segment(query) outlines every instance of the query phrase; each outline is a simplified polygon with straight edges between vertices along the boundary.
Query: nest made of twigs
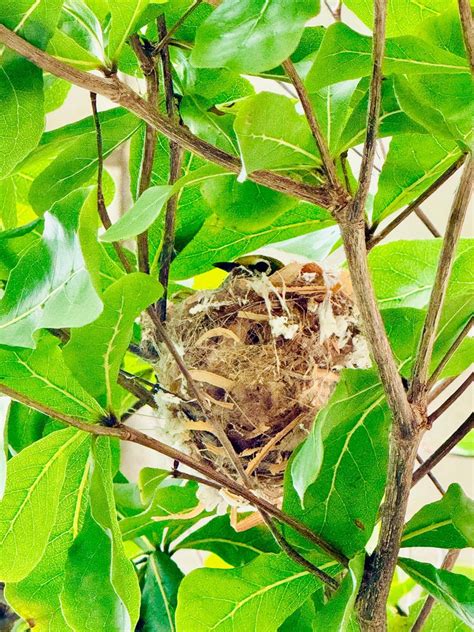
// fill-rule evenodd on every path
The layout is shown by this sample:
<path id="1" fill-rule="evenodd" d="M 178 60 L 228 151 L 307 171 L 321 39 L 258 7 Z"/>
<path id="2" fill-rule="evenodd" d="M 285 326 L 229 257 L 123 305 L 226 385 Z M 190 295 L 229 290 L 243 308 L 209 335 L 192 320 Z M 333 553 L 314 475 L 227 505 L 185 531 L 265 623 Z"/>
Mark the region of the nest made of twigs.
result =
<path id="1" fill-rule="evenodd" d="M 232 273 L 218 290 L 198 292 L 182 302 L 171 306 L 166 329 L 176 345 L 209 407 L 207 418 L 190 413 L 189 405 L 182 402 L 191 399 L 185 382 L 174 361 L 164 346 L 160 345 L 157 371 L 163 386 L 177 396 L 162 395 L 157 398 L 161 405 L 162 427 L 170 438 L 181 443 L 180 447 L 209 463 L 234 475 L 234 468 L 215 433 L 216 425 L 224 430 L 246 473 L 257 480 L 259 487 L 270 500 L 281 498 L 283 472 L 293 450 L 306 436 L 318 411 L 327 403 L 343 367 L 368 366 L 369 359 L 365 342 L 360 333 L 347 273 L 329 274 L 317 263 L 287 265 L 270 276 Z"/>

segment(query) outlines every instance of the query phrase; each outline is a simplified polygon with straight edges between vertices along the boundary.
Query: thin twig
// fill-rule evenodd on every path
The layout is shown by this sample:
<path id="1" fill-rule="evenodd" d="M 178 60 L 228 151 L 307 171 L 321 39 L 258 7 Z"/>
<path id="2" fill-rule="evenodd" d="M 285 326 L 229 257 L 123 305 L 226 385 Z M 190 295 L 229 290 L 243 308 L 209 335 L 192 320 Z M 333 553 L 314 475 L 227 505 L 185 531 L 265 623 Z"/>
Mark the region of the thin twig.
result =
<path id="1" fill-rule="evenodd" d="M 453 376 L 443 380 L 434 388 L 429 392 L 428 397 L 428 405 L 438 398 L 440 394 L 442 394 L 457 378 L 457 376 Z"/>
<path id="2" fill-rule="evenodd" d="M 416 470 L 413 476 L 412 485 L 413 486 L 430 471 L 471 431 L 474 426 L 474 413 L 471 413 L 464 423 Z"/>
<path id="3" fill-rule="evenodd" d="M 411 629 L 411 632 L 420 632 L 422 629 L 435 603 L 435 600 L 430 594 L 426 599 L 424 604 L 414 624 Z M 440 569 L 447 570 L 452 570 L 460 553 L 460 549 L 452 549 L 447 552 L 442 565 Z"/>
<path id="4" fill-rule="evenodd" d="M 383 229 L 377 234 L 373 234 L 378 226 L 378 222 L 374 222 L 370 230 L 372 235 L 367 244 L 367 248 L 370 249 L 376 245 L 381 241 L 389 234 L 425 201 L 434 193 L 453 175 L 465 161 L 464 155 L 459 158 L 434 182 L 396 217 Z"/>
<path id="5" fill-rule="evenodd" d="M 202 140 L 190 132 L 185 126 L 181 126 L 165 117 L 115 76 L 102 77 L 79 70 L 64 63 L 26 41 L 4 26 L 0 24 L 0 42 L 41 68 L 78 86 L 101 95 L 120 105 L 151 125 L 158 131 L 190 151 L 203 158 L 219 165 L 233 174 L 241 173 L 242 165 L 238 158 Z M 329 187 L 314 186 L 271 171 L 260 170 L 247 174 L 250 180 L 274 190 L 299 199 L 304 200 L 335 212 L 346 207 L 348 200 L 347 196 L 333 190 Z"/>
<path id="6" fill-rule="evenodd" d="M 97 208 L 100 219 L 104 228 L 108 229 L 112 223 L 108 214 L 103 193 L 103 142 L 100 121 L 97 108 L 97 94 L 94 92 L 90 92 L 90 98 L 92 109 L 94 124 L 96 132 L 97 152 L 97 157 Z M 131 266 L 119 242 L 114 242 L 113 247 L 126 272 L 131 272 Z"/>
<path id="7" fill-rule="evenodd" d="M 435 238 L 440 238 L 442 235 L 434 225 L 428 216 L 424 213 L 420 207 L 415 207 L 414 211 L 417 216 L 431 233 Z"/>
<path id="8" fill-rule="evenodd" d="M 472 383 L 474 379 L 474 373 L 471 373 L 467 379 L 440 405 L 435 411 L 428 416 L 428 421 L 429 427 L 452 405 L 467 389 Z"/>
<path id="9" fill-rule="evenodd" d="M 444 356 L 427 381 L 427 389 L 428 391 L 435 385 L 446 366 L 472 328 L 474 322 L 474 318 L 471 317 Z"/>
<path id="10" fill-rule="evenodd" d="M 435 339 L 456 250 L 472 192 L 473 160 L 468 156 L 454 200 L 449 218 L 434 282 L 424 323 L 419 346 L 412 373 L 412 378 L 408 395 L 410 400 L 415 404 L 426 403 L 428 375 Z"/>
<path id="11" fill-rule="evenodd" d="M 464 43 L 467 51 L 471 69 L 471 72 L 474 71 L 474 27 L 471 7 L 469 0 L 458 0 L 459 11 L 462 27 Z"/>
<path id="12" fill-rule="evenodd" d="M 266 512 L 286 524 L 327 553 L 331 557 L 347 567 L 348 563 L 347 557 L 306 526 L 262 498 L 258 497 L 245 486 L 238 483 L 225 475 L 202 462 L 165 444 L 158 440 L 135 429 L 119 423 L 111 426 L 83 422 L 61 412 L 51 409 L 40 402 L 32 401 L 27 395 L 15 391 L 4 384 L 0 384 L 0 391 L 11 398 L 83 431 L 94 435 L 115 437 L 121 440 L 131 442 L 151 449 L 173 460 L 178 461 L 219 484 L 224 488 L 248 501 L 253 506 Z"/>
<path id="13" fill-rule="evenodd" d="M 369 95 L 369 105 L 365 140 L 357 190 L 349 211 L 349 221 L 359 221 L 363 217 L 373 171 L 382 95 L 382 69 L 385 46 L 386 0 L 374 0 L 374 15 L 372 61 L 372 74 Z"/>
<path id="14" fill-rule="evenodd" d="M 163 35 L 159 33 L 160 40 L 156 45 L 153 50 L 153 55 L 157 55 L 166 47 L 167 47 L 174 35 L 186 20 L 193 11 L 201 4 L 203 0 L 195 0 L 177 21 L 168 31 L 168 32 Z"/>
<path id="15" fill-rule="evenodd" d="M 438 491 L 443 495 L 447 492 L 446 491 L 439 482 L 432 472 L 428 472 L 427 476 L 431 481 Z M 416 458 L 419 464 L 423 465 L 425 461 L 424 461 L 422 457 L 418 454 Z"/>
<path id="16" fill-rule="evenodd" d="M 324 0 L 324 2 L 327 8 L 331 14 L 336 23 L 341 21 L 342 0 L 339 0 L 337 6 L 333 9 L 330 4 L 328 0 Z"/>
<path id="17" fill-rule="evenodd" d="M 331 157 L 329 149 L 317 119 L 307 91 L 296 70 L 291 60 L 287 58 L 282 65 L 287 75 L 291 81 L 296 91 L 321 157 L 324 169 L 327 175 L 330 185 L 335 188 L 340 187 L 333 159 Z"/>

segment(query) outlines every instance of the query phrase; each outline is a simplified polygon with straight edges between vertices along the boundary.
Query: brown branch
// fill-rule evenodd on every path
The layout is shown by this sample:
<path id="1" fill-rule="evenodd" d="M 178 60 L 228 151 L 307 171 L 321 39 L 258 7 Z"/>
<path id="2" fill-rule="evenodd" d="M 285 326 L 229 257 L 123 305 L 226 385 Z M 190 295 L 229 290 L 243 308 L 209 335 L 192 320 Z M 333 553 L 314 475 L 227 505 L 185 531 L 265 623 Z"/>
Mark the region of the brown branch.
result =
<path id="1" fill-rule="evenodd" d="M 474 426 L 474 413 L 471 413 L 464 423 L 416 470 L 413 476 L 412 487 L 416 484 L 450 452 L 472 429 Z"/>
<path id="2" fill-rule="evenodd" d="M 471 69 L 471 72 L 474 71 L 474 26 L 471 8 L 469 0 L 458 0 L 459 11 L 462 27 L 464 43 L 467 51 Z"/>
<path id="3" fill-rule="evenodd" d="M 330 185 L 334 188 L 340 188 L 334 162 L 330 155 L 330 151 L 316 117 L 308 94 L 305 87 L 298 74 L 291 60 L 287 59 L 282 65 L 286 73 L 295 89 L 304 112 L 321 157 L 324 169 L 327 175 Z"/>
<path id="4" fill-rule="evenodd" d="M 469 203 L 472 190 L 473 166 L 473 160 L 468 157 L 464 168 L 459 186 L 457 190 L 448 222 L 448 226 L 445 235 L 428 308 L 422 331 L 420 344 L 412 373 L 412 378 L 408 395 L 413 403 L 426 405 L 427 388 L 429 367 L 441 313 L 458 242 Z"/>
<path id="5" fill-rule="evenodd" d="M 98 163 L 97 172 L 97 208 L 100 219 L 104 228 L 108 229 L 112 223 L 108 214 L 103 193 L 103 144 L 101 128 L 97 107 L 97 94 L 94 92 L 90 92 L 90 98 L 96 135 Z M 114 241 L 113 246 L 126 272 L 131 272 L 131 267 L 120 243 Z"/>
<path id="6" fill-rule="evenodd" d="M 198 138 L 186 128 L 163 116 L 137 94 L 115 76 L 107 77 L 100 77 L 71 67 L 32 45 L 2 25 L 0 25 L 0 43 L 5 45 L 44 70 L 73 84 L 103 96 L 125 108 L 152 126 L 158 131 L 177 143 L 182 147 L 209 161 L 219 165 L 231 173 L 237 174 L 241 173 L 241 163 L 238 158 Z M 340 195 L 327 187 L 316 187 L 270 171 L 259 170 L 247 175 L 250 180 L 274 190 L 320 206 L 326 209 L 336 211 L 346 206 L 348 199 Z"/>
<path id="7" fill-rule="evenodd" d="M 158 76 L 153 58 L 147 55 L 137 35 L 133 35 L 130 39 L 131 45 L 139 62 L 141 68 L 146 82 L 147 102 L 156 108 L 158 96 Z M 150 185 L 152 174 L 154 157 L 156 146 L 156 131 L 151 125 L 147 124 L 145 128 L 144 151 L 142 160 L 138 194 L 141 195 Z M 137 236 L 137 249 L 139 270 L 145 273 L 149 273 L 149 262 L 148 231 L 145 231 Z"/>
<path id="8" fill-rule="evenodd" d="M 151 449 L 175 461 L 180 462 L 210 479 L 220 484 L 222 488 L 226 489 L 247 501 L 256 508 L 262 509 L 297 532 L 324 551 L 330 556 L 345 566 L 348 566 L 348 559 L 334 547 L 301 523 L 264 499 L 260 498 L 254 494 L 245 486 L 240 484 L 206 464 L 159 441 L 135 429 L 119 423 L 113 426 L 109 426 L 83 422 L 63 413 L 51 409 L 43 404 L 31 400 L 28 396 L 17 392 L 3 384 L 0 384 L 0 391 L 11 398 L 80 430 L 94 435 L 115 437 L 121 440 L 131 442 Z"/>
<path id="9" fill-rule="evenodd" d="M 456 380 L 457 376 L 451 376 L 453 377 L 447 378 L 442 381 L 434 388 L 432 390 L 428 395 L 428 405 L 432 403 L 435 400 Z"/>
<path id="10" fill-rule="evenodd" d="M 428 416 L 428 421 L 429 427 L 452 405 L 467 389 L 472 383 L 474 379 L 474 373 L 471 373 L 467 379 L 440 405 L 435 411 Z"/>
<path id="11" fill-rule="evenodd" d="M 324 0 L 324 2 L 327 8 L 331 14 L 336 23 L 341 21 L 342 0 L 339 0 L 337 6 L 333 9 L 330 4 L 328 0 Z"/>
<path id="12" fill-rule="evenodd" d="M 428 391 L 435 385 L 446 366 L 472 328 L 474 322 L 474 318 L 471 317 L 447 352 L 429 378 L 427 382 L 427 389 Z"/>
<path id="13" fill-rule="evenodd" d="M 369 105 L 365 140 L 357 190 L 353 202 L 350 207 L 348 216 L 351 221 L 359 221 L 363 218 L 373 170 L 379 121 L 379 117 L 382 97 L 382 68 L 385 46 L 386 0 L 374 0 L 374 15 L 372 61 L 373 65 L 369 95 Z"/>
<path id="14" fill-rule="evenodd" d="M 162 247 L 159 259 L 159 280 L 163 287 L 163 294 L 158 303 L 158 311 L 162 321 L 166 320 L 167 303 L 170 266 L 174 255 L 176 215 L 180 193 L 175 193 L 167 202 L 166 207 L 164 233 Z M 164 45 L 160 50 L 160 54 L 162 65 L 164 89 L 165 89 L 166 108 L 169 119 L 178 122 L 175 103 L 171 64 L 168 46 Z M 171 140 L 169 144 L 170 154 L 170 167 L 168 184 L 172 185 L 179 179 L 181 172 L 183 153 L 179 144 Z M 157 19 L 158 33 L 163 42 L 167 35 L 166 24 L 164 14 Z"/>
<path id="15" fill-rule="evenodd" d="M 123 371 L 120 371 L 117 380 L 118 384 L 136 397 L 140 401 L 148 405 L 153 408 L 158 408 L 151 392 L 142 386 L 135 376 L 130 375 Z"/>
<path id="16" fill-rule="evenodd" d="M 420 632 L 422 629 L 435 603 L 435 599 L 429 594 L 414 624 L 411 629 L 411 632 Z M 440 569 L 447 570 L 452 570 L 460 553 L 460 549 L 452 549 L 447 552 L 442 565 Z"/>
<path id="17" fill-rule="evenodd" d="M 439 482 L 432 472 L 428 472 L 427 475 L 428 477 L 436 488 L 440 493 L 441 495 L 445 495 L 446 491 Z M 425 461 L 423 459 L 420 455 L 417 455 L 416 459 L 420 465 L 423 465 Z"/>
<path id="18" fill-rule="evenodd" d="M 153 50 L 153 55 L 157 55 L 166 47 L 167 47 L 174 35 L 186 20 L 193 11 L 201 4 L 203 0 L 195 0 L 188 8 L 172 27 L 166 33 L 162 34 L 159 33 L 160 40 L 159 41 Z"/>
<path id="19" fill-rule="evenodd" d="M 441 234 L 431 221 L 430 219 L 423 211 L 420 207 L 415 207 L 414 211 L 417 216 L 431 233 L 435 238 L 439 238 L 442 236 Z"/>
<path id="20" fill-rule="evenodd" d="M 377 234 L 373 234 L 378 225 L 375 221 L 370 230 L 372 236 L 368 242 L 367 247 L 369 250 L 385 238 L 389 234 L 425 201 L 445 183 L 459 168 L 465 161 L 465 156 L 463 155 L 454 162 L 446 171 L 409 205 L 383 229 Z"/>

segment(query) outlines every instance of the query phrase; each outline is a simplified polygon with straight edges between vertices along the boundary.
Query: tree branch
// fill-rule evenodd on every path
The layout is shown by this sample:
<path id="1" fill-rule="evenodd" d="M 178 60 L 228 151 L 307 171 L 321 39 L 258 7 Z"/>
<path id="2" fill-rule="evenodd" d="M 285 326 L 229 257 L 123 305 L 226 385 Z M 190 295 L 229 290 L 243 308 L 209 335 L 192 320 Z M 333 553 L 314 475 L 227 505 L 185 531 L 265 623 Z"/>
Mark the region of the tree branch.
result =
<path id="1" fill-rule="evenodd" d="M 166 318 L 170 266 L 174 255 L 175 234 L 176 214 L 180 193 L 176 193 L 167 201 L 163 241 L 159 259 L 159 280 L 163 287 L 163 294 L 158 303 L 158 309 L 161 320 L 165 322 Z M 168 46 L 164 45 L 160 50 L 163 74 L 167 113 L 170 120 L 177 121 L 171 65 Z M 169 141 L 170 157 L 169 185 L 173 185 L 180 177 L 183 153 L 179 144 L 173 141 Z M 157 19 L 158 34 L 162 41 L 166 38 L 167 32 L 165 18 L 163 14 Z"/>
<path id="2" fill-rule="evenodd" d="M 448 222 L 448 226 L 445 235 L 428 308 L 421 336 L 420 344 L 412 373 L 412 378 L 408 396 L 413 403 L 426 405 L 428 373 L 438 325 L 458 242 L 472 191 L 473 165 L 473 160 L 468 157 L 464 168 L 459 186 L 457 190 Z"/>
<path id="3" fill-rule="evenodd" d="M 159 41 L 153 50 L 153 55 L 157 55 L 166 47 L 167 47 L 174 35 L 179 29 L 189 16 L 202 2 L 204 0 L 195 0 L 188 8 L 172 27 L 168 31 L 163 34 L 158 33 L 160 39 Z"/>
<path id="4" fill-rule="evenodd" d="M 429 427 L 452 405 L 467 389 L 472 383 L 474 379 L 474 373 L 471 373 L 467 379 L 440 405 L 435 411 L 428 416 L 428 421 Z"/>
<path id="5" fill-rule="evenodd" d="M 286 73 L 294 87 L 298 96 L 322 160 L 324 169 L 327 175 L 330 185 L 335 188 L 340 188 L 334 162 L 331 157 L 327 143 L 317 120 L 308 94 L 305 87 L 298 74 L 291 60 L 287 59 L 282 65 Z"/>
<path id="6" fill-rule="evenodd" d="M 71 67 L 32 45 L 2 25 L 0 25 L 0 42 L 27 59 L 37 66 L 56 76 L 64 79 L 78 86 L 101 95 L 122 106 L 152 126 L 158 131 L 188 150 L 205 159 L 215 163 L 232 173 L 237 174 L 241 173 L 241 163 L 238 158 L 196 137 L 187 129 L 163 116 L 137 94 L 115 76 L 103 78 Z M 331 211 L 339 210 L 347 205 L 348 198 L 334 191 L 329 187 L 316 187 L 270 171 L 260 170 L 248 175 L 249 179 L 269 188 L 320 206 Z"/>
<path id="7" fill-rule="evenodd" d="M 436 488 L 440 493 L 442 495 L 443 495 L 447 492 L 446 491 L 442 486 L 437 479 L 432 473 L 433 472 L 428 472 L 427 475 L 428 477 Z M 418 453 L 416 459 L 420 465 L 423 465 L 425 461 L 423 459 Z"/>
<path id="8" fill-rule="evenodd" d="M 382 68 L 385 46 L 386 0 L 374 0 L 374 15 L 372 61 L 373 65 L 370 89 L 369 105 L 365 140 L 357 190 L 353 202 L 349 208 L 349 221 L 358 221 L 364 217 L 366 203 L 373 171 L 382 95 Z"/>
<path id="9" fill-rule="evenodd" d="M 465 155 L 462 155 L 458 160 L 449 167 L 444 173 L 410 204 L 382 230 L 377 234 L 373 234 L 378 225 L 376 221 L 371 227 L 370 232 L 373 236 L 368 240 L 367 247 L 369 250 L 379 243 L 389 234 L 425 201 L 445 183 L 459 168 L 465 161 Z"/>
<path id="10" fill-rule="evenodd" d="M 441 233 L 438 230 L 434 225 L 430 219 L 423 211 L 420 207 L 415 207 L 414 211 L 417 216 L 431 233 L 436 239 L 442 237 Z"/>
<path id="11" fill-rule="evenodd" d="M 419 481 L 445 457 L 470 431 L 474 426 L 474 413 L 472 413 L 463 424 L 416 470 L 413 476 L 412 486 L 416 485 Z"/>
<path id="12" fill-rule="evenodd" d="M 464 43 L 468 53 L 468 57 L 472 72 L 474 69 L 474 26 L 471 8 L 469 0 L 458 0 L 459 10 L 462 27 Z"/>
<path id="13" fill-rule="evenodd" d="M 90 98 L 96 135 L 98 161 L 97 174 L 97 208 L 100 219 L 104 228 L 108 229 L 112 223 L 108 214 L 103 194 L 103 145 L 101 127 L 97 107 L 97 94 L 94 92 L 90 92 Z M 131 266 L 124 252 L 120 243 L 114 241 L 113 246 L 126 272 L 131 272 Z"/>
<path id="14" fill-rule="evenodd" d="M 435 385 L 446 366 L 463 341 L 470 331 L 472 327 L 474 322 L 474 318 L 471 317 L 447 352 L 429 378 L 427 382 L 427 390 L 429 391 Z"/>

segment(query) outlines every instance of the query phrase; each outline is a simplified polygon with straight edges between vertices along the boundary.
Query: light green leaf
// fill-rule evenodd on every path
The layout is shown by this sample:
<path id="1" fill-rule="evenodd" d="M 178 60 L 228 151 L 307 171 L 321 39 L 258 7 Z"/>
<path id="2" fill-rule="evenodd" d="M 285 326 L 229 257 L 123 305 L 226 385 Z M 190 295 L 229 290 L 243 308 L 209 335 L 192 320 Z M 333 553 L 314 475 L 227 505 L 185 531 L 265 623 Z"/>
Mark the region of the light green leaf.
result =
<path id="1" fill-rule="evenodd" d="M 453 451 L 454 454 L 461 456 L 470 457 L 474 457 L 474 431 L 472 431 L 465 437 L 459 442 Z"/>
<path id="2" fill-rule="evenodd" d="M 198 96 L 182 97 L 180 105 L 180 114 L 185 124 L 194 134 L 229 153 L 236 155 L 239 154 L 237 139 L 233 128 L 234 116 L 230 114 L 222 115 L 217 115 L 210 110 L 211 102 Z"/>
<path id="3" fill-rule="evenodd" d="M 4 231 L 14 229 L 17 224 L 16 195 L 14 179 L 11 177 L 0 180 L 0 231 Z M 0 238 L 5 238 L 4 234 L 0 234 Z"/>
<path id="4" fill-rule="evenodd" d="M 285 511 L 297 518 L 350 557 L 361 551 L 370 537 L 376 522 L 378 511 L 385 487 L 390 417 L 378 376 L 373 369 L 361 370 L 345 369 L 342 374 L 339 382 L 327 406 L 318 413 L 310 435 L 297 453 L 287 472 L 283 507 Z"/>
<path id="5" fill-rule="evenodd" d="M 129 239 L 143 232 L 150 226 L 160 213 L 163 207 L 171 196 L 174 190 L 172 186 L 168 185 L 164 185 L 147 188 L 142 194 L 131 208 L 114 224 L 101 236 L 101 242 L 110 242 Z"/>
<path id="6" fill-rule="evenodd" d="M 179 586 L 184 575 L 173 560 L 166 554 L 157 549 L 149 556 L 147 561 L 142 592 L 142 602 L 139 625 L 142 632 L 175 632 L 175 613 L 177 602 L 177 595 Z"/>
<path id="7" fill-rule="evenodd" d="M 53 75 L 44 73 L 43 77 L 44 85 L 45 112 L 49 113 L 57 109 L 62 106 L 68 95 L 71 87 L 70 83 Z"/>
<path id="8" fill-rule="evenodd" d="M 315 611 L 314 596 L 312 596 L 304 602 L 304 604 L 299 608 L 278 628 L 278 632 L 314 632 Z M 321 590 L 317 592 L 323 592 Z"/>
<path id="9" fill-rule="evenodd" d="M 45 425 L 48 420 L 46 415 L 15 401 L 11 401 L 8 413 L 8 440 L 9 446 L 13 454 L 15 454 L 42 438 Z"/>
<path id="10" fill-rule="evenodd" d="M 59 18 L 60 11 L 64 0 L 48 0 L 48 2 L 33 0 L 0 0 L 0 22 L 8 28 L 39 48 L 44 49 L 47 43 L 54 31 Z"/>
<path id="11" fill-rule="evenodd" d="M 86 435 L 83 442 L 70 456 L 58 504 L 58 509 L 55 522 L 50 534 L 48 543 L 41 561 L 21 582 L 8 584 L 6 588 L 6 596 L 9 602 L 25 620 L 34 621 L 37 632 L 68 632 L 72 630 L 63 618 L 59 597 L 64 584 L 65 567 L 68 550 L 81 527 L 87 503 L 88 468 L 87 463 L 91 440 Z"/>
<path id="12" fill-rule="evenodd" d="M 275 553 L 279 550 L 274 538 L 265 526 L 257 526 L 239 533 L 231 526 L 228 514 L 215 518 L 180 541 L 174 550 L 187 549 L 194 549 L 212 552 L 232 566 L 240 566 L 249 562 L 262 553 Z"/>
<path id="13" fill-rule="evenodd" d="M 65 573 L 64 587 L 60 597 L 63 614 L 68 624 L 75 630 L 96 632 L 102 630 L 109 632 L 133 632 L 139 616 L 140 596 L 138 581 L 133 565 L 126 556 L 117 521 L 113 492 L 110 445 L 110 438 L 100 437 L 93 442 L 93 459 L 89 490 L 89 508 L 86 514 L 83 527 L 69 550 Z M 90 600 L 94 595 L 94 603 L 92 608 Z"/>
<path id="14" fill-rule="evenodd" d="M 98 319 L 86 326 L 72 331 L 70 340 L 63 352 L 65 361 L 76 378 L 88 392 L 92 395 L 108 410 L 118 413 L 122 391 L 117 382 L 118 374 L 126 351 L 132 336 L 133 323 L 143 310 L 158 299 L 161 294 L 161 288 L 157 281 L 148 275 L 138 272 L 126 275 L 111 285 L 103 295 L 104 309 Z"/>
<path id="15" fill-rule="evenodd" d="M 25 449 L 7 463 L 7 483 L 4 497 L 0 503 L 0 580 L 7 582 L 13 582 L 21 580 L 28 575 L 42 558 L 55 522 L 69 458 L 89 438 L 85 434 L 73 429 L 65 429 L 51 434 Z"/>
<path id="16" fill-rule="evenodd" d="M 83 134 L 82 129 L 90 126 L 90 117 L 76 124 L 69 132 L 77 136 L 73 142 L 68 142 L 65 148 L 39 175 L 31 185 L 29 199 L 32 206 L 39 215 L 45 212 L 57 201 L 72 191 L 91 182 L 96 172 L 98 162 L 97 151 L 97 143 L 95 133 Z M 105 117 L 102 124 L 103 148 L 104 159 L 130 137 L 140 125 L 139 119 L 122 109 L 118 109 L 109 117 Z"/>
<path id="17" fill-rule="evenodd" d="M 112 0 L 109 4 L 111 15 L 111 24 L 109 37 L 108 52 L 110 59 L 115 62 L 118 59 L 127 39 L 133 32 L 140 16 L 148 4 L 148 0 L 138 0 L 131 2 L 128 0 Z"/>
<path id="18" fill-rule="evenodd" d="M 97 421 L 106 413 L 96 401 L 83 389 L 70 372 L 65 363 L 58 345 L 58 340 L 46 333 L 39 340 L 36 349 L 0 348 L 0 389 L 7 393 L 14 399 L 30 402 L 32 407 L 37 407 L 41 410 L 61 413 L 76 419 L 91 422 Z"/>
<path id="19" fill-rule="evenodd" d="M 211 269 L 213 263 L 220 261 L 231 261 L 243 254 L 253 251 L 266 245 L 315 231 L 328 226 L 334 223 L 328 212 L 316 206 L 305 203 L 300 203 L 294 208 L 277 218 L 270 226 L 251 232 L 229 227 L 219 218 L 214 215 L 208 218 L 201 229 L 190 243 L 178 254 L 171 267 L 172 278 L 179 280 L 188 278 Z"/>
<path id="20" fill-rule="evenodd" d="M 328 28 L 306 82 L 309 91 L 313 92 L 325 86 L 342 81 L 371 75 L 372 65 L 372 38 L 359 34 L 342 23 L 335 23 Z M 387 75 L 395 73 L 404 74 L 441 74 L 465 72 L 468 68 L 467 60 L 411 35 L 387 39 L 382 72 Z"/>
<path id="21" fill-rule="evenodd" d="M 35 343 L 33 336 L 34 332 L 42 328 L 79 327 L 95 319 L 102 310 L 102 304 L 93 287 L 85 266 L 77 234 L 79 214 L 87 193 L 84 189 L 69 195 L 54 205 L 50 212 L 45 213 L 45 226 L 42 240 L 22 257 L 10 275 L 4 297 L 0 303 L 0 343 L 17 346 L 34 347 Z"/>
<path id="22" fill-rule="evenodd" d="M 398 562 L 402 569 L 407 573 L 436 599 L 446 606 L 460 619 L 469 626 L 474 626 L 474 582 L 464 575 L 436 568 L 430 564 L 421 562 L 406 558 L 400 558 Z"/>
<path id="23" fill-rule="evenodd" d="M 426 505 L 411 518 L 405 526 L 401 542 L 402 547 L 422 546 L 458 549 L 474 546 L 474 501 L 465 495 L 461 487 L 457 484 L 451 484 L 443 497 L 438 501 Z"/>
<path id="24" fill-rule="evenodd" d="M 297 113 L 295 101 L 285 96 L 266 92 L 262 92 L 246 99 L 240 104 L 234 125 L 238 140 L 242 159 L 242 175 L 261 169 L 277 170 L 282 169 L 296 169 L 313 167 L 320 163 L 318 151 L 305 117 Z"/>
<path id="25" fill-rule="evenodd" d="M 195 66 L 211 68 L 226 67 L 237 72 L 256 73 L 273 68 L 289 57 L 296 48 L 302 35 L 305 23 L 319 11 L 319 3 L 315 0 L 287 0 L 283 3 L 278 0 L 246 0 L 236 3 L 231 0 L 225 0 L 220 5 L 198 29 L 191 60 Z"/>
<path id="26" fill-rule="evenodd" d="M 440 14 L 424 21 L 417 30 L 417 35 L 435 45 L 460 57 L 466 57 L 466 52 L 463 35 L 463 30 L 461 25 L 458 4 L 455 0 L 449 0 L 443 4 L 443 13 Z"/>
<path id="27" fill-rule="evenodd" d="M 461 621 L 447 608 L 441 602 L 435 602 L 431 611 L 423 626 L 423 632 L 468 632 L 472 629 L 467 626 Z M 409 610 L 408 616 L 401 616 L 394 611 L 388 610 L 388 629 L 392 632 L 410 632 L 414 624 L 418 617 L 425 602 L 425 597 L 414 603 Z"/>
<path id="28" fill-rule="evenodd" d="M 3 497 L 5 489 L 6 481 L 8 446 L 8 424 L 11 402 L 10 398 L 0 396 L 0 502 Z"/>
<path id="29" fill-rule="evenodd" d="M 212 629 L 221 632 L 232 632 L 236 630 L 256 629 L 260 632 L 275 632 L 282 623 L 320 586 L 320 582 L 310 573 L 287 558 L 285 554 L 266 554 L 258 557 L 248 564 L 240 568 L 226 570 L 214 569 L 197 569 L 183 579 L 178 594 L 178 606 L 176 614 L 177 629 L 181 632 L 207 632 Z"/>

